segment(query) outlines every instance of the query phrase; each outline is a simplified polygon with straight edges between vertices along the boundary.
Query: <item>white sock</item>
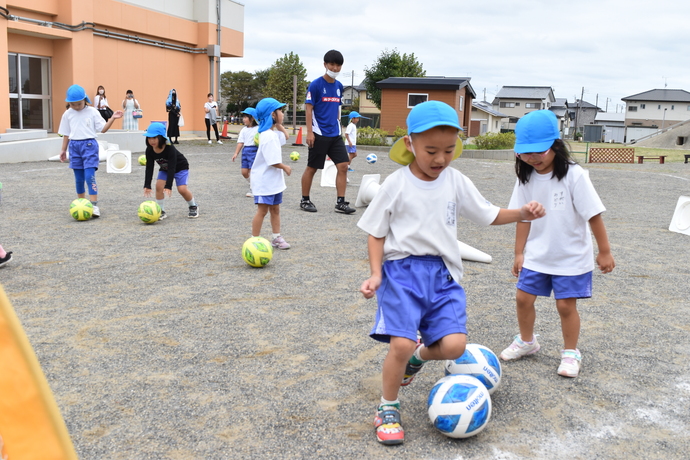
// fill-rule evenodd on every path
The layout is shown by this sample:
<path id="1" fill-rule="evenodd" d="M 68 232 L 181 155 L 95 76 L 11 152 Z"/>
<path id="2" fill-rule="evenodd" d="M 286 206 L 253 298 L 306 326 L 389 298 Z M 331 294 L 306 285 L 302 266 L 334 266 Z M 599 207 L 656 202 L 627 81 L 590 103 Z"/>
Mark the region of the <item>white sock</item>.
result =
<path id="1" fill-rule="evenodd" d="M 197 205 L 194 198 L 193 198 L 189 201 L 187 201 L 187 202 L 190 207 L 193 206 L 197 206 Z"/>
<path id="2" fill-rule="evenodd" d="M 272 236 L 273 234 L 273 239 L 275 239 L 280 236 L 280 233 L 273 233 Z"/>
<path id="3" fill-rule="evenodd" d="M 397 399 L 393 401 L 389 401 L 382 397 L 381 396 L 381 400 L 380 407 L 387 406 L 393 406 L 398 405 L 399 408 L 400 403 L 399 399 Z"/>
<path id="4" fill-rule="evenodd" d="M 156 199 L 156 201 L 159 205 L 162 211 L 164 211 L 164 201 L 166 200 L 162 199 L 159 199 L 161 200 Z"/>

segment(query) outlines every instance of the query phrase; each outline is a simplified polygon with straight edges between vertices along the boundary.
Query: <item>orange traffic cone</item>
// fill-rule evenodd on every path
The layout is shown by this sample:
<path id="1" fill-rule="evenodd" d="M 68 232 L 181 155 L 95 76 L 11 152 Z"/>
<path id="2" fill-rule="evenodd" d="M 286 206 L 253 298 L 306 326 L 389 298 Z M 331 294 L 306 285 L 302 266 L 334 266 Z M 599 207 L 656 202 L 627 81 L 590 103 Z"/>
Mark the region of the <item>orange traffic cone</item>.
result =
<path id="1" fill-rule="evenodd" d="M 305 145 L 302 142 L 302 127 L 300 127 L 299 130 L 297 137 L 296 142 L 291 145 L 295 146 L 301 146 Z"/>
<path id="2" fill-rule="evenodd" d="M 227 136 L 228 125 L 228 121 L 226 120 L 225 120 L 222 133 L 220 137 L 224 139 L 229 139 L 231 138 Z"/>

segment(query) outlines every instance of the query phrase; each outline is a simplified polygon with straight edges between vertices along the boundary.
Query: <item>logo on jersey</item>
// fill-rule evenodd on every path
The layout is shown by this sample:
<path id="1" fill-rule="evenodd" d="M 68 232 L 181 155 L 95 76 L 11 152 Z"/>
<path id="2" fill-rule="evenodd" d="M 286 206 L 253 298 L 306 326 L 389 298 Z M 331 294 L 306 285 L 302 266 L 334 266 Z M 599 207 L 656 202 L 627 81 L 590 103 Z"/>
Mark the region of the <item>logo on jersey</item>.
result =
<path id="1" fill-rule="evenodd" d="M 340 96 L 341 96 L 340 91 L 340 89 L 337 89 L 337 95 Z"/>
<path id="2" fill-rule="evenodd" d="M 321 101 L 324 102 L 339 102 L 341 101 L 340 97 L 322 97 Z"/>
<path id="3" fill-rule="evenodd" d="M 311 93 L 309 90 L 306 96 L 307 101 L 308 100 L 311 100 Z"/>

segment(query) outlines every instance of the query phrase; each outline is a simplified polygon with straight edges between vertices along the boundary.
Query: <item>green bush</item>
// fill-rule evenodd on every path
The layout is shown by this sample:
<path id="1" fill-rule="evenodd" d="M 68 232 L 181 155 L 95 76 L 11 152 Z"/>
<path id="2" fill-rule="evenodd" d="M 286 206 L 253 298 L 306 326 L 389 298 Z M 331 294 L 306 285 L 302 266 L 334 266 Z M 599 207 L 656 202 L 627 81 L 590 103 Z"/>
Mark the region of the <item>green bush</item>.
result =
<path id="1" fill-rule="evenodd" d="M 357 144 L 360 145 L 383 146 L 388 145 L 387 140 L 388 132 L 377 128 L 366 127 L 358 128 L 357 137 Z"/>
<path id="2" fill-rule="evenodd" d="M 393 134 L 393 138 L 392 139 L 394 144 L 397 140 L 398 140 L 406 135 L 407 135 L 407 130 L 398 126 L 395 130 Z"/>
<path id="3" fill-rule="evenodd" d="M 515 141 L 515 136 L 514 132 L 507 132 L 505 133 L 488 133 L 475 137 L 474 142 L 478 150 L 488 150 L 511 149 L 514 147 Z"/>

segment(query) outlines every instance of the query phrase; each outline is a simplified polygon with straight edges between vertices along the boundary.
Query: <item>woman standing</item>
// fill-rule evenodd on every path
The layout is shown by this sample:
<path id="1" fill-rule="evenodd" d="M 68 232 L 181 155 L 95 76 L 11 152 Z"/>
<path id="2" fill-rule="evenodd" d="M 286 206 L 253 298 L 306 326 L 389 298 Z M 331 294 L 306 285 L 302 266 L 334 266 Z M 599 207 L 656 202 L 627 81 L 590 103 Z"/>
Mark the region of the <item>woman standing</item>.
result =
<path id="1" fill-rule="evenodd" d="M 102 86 L 98 86 L 96 95 L 94 99 L 94 105 L 106 122 L 112 117 L 113 112 L 111 108 L 109 107 L 104 87 Z"/>
<path id="2" fill-rule="evenodd" d="M 217 124 L 217 120 L 219 113 L 218 108 L 218 104 L 214 101 L 214 97 L 213 93 L 208 93 L 207 97 L 208 99 L 204 106 L 205 116 L 206 133 L 209 144 L 212 144 L 210 133 L 210 127 L 212 126 L 215 133 L 216 140 L 218 144 L 223 144 L 219 137 L 219 133 Z"/>
<path id="3" fill-rule="evenodd" d="M 179 144 L 178 137 L 180 136 L 179 123 L 179 119 L 181 115 L 181 106 L 177 96 L 176 90 L 172 89 L 169 93 L 169 95 L 166 101 L 166 110 L 168 113 L 168 117 L 167 136 L 173 144 Z"/>
<path id="4" fill-rule="evenodd" d="M 133 113 L 135 109 L 140 109 L 140 106 L 137 100 L 135 99 L 131 90 L 127 90 L 126 94 L 126 98 L 122 101 L 122 107 L 124 111 L 123 122 L 123 129 L 129 131 L 134 131 L 139 130 L 138 125 L 138 118 L 134 118 Z"/>

